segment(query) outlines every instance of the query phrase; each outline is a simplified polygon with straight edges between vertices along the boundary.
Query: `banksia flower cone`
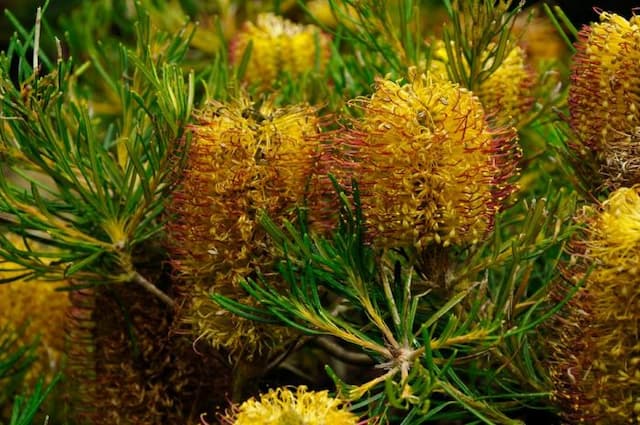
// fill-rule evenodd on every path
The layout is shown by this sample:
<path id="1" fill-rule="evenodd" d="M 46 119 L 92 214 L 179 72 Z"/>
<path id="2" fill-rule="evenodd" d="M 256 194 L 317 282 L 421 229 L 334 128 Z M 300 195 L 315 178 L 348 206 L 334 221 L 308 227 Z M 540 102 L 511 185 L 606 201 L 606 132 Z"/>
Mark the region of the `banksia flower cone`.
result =
<path id="1" fill-rule="evenodd" d="M 478 96 L 492 124 L 499 126 L 511 125 L 516 124 L 522 120 L 533 104 L 533 95 L 532 90 L 535 76 L 533 71 L 527 63 L 525 51 L 520 46 L 514 46 L 505 56 L 501 64 L 484 80 L 474 89 L 474 93 Z M 433 44 L 432 60 L 429 71 L 434 77 L 448 79 L 447 66 L 448 61 L 447 52 L 443 41 L 439 40 Z"/>
<path id="2" fill-rule="evenodd" d="M 478 87 L 477 94 L 487 113 L 491 114 L 494 122 L 498 125 L 516 124 L 522 120 L 530 109 L 533 103 L 532 89 L 534 81 L 534 73 L 527 64 L 525 51 L 520 46 L 514 46 L 504 58 L 499 67 Z"/>
<path id="3" fill-rule="evenodd" d="M 234 425 L 283 425 L 294 424 L 317 425 L 327 424 L 338 425 L 358 425 L 358 417 L 344 408 L 342 401 L 330 397 L 327 391 L 316 392 L 307 390 L 306 386 L 299 386 L 295 392 L 287 388 L 278 388 L 260 396 L 260 400 L 252 398 L 244 402 L 232 413 L 222 418 L 223 424 Z"/>
<path id="4" fill-rule="evenodd" d="M 48 381 L 57 373 L 62 370 L 64 346 L 64 326 L 66 315 L 66 310 L 69 304 L 68 293 L 55 290 L 65 285 L 61 282 L 28 281 L 19 280 L 11 283 L 0 284 L 0 329 L 8 328 L 14 331 L 24 328 L 20 343 L 29 345 L 39 337 L 37 348 L 35 352 L 37 358 L 34 364 L 29 370 L 25 378 L 25 387 L 31 389 L 38 379 L 43 375 Z M 3 279 L 7 279 L 18 275 L 23 269 L 18 264 L 4 263 L 0 275 Z M 8 238 L 19 245 L 19 237 L 11 234 Z M 10 270 L 15 267 L 15 272 Z"/>
<path id="5" fill-rule="evenodd" d="M 432 243 L 447 245 L 465 245 L 478 243 L 492 227 L 494 216 L 515 188 L 506 181 L 516 172 L 516 160 L 519 154 L 513 130 L 496 130 L 489 127 L 482 105 L 472 93 L 446 80 L 432 79 L 424 75 L 414 75 L 409 83 L 403 85 L 387 80 L 379 80 L 375 91 L 371 98 L 362 101 L 364 116 L 356 125 L 363 138 L 359 154 L 362 168 L 358 174 L 364 213 L 369 226 L 375 234 L 378 243 L 389 246 L 410 245 L 425 247 Z"/>
<path id="6" fill-rule="evenodd" d="M 587 228 L 585 240 L 575 243 L 580 259 L 575 266 L 568 269 L 576 280 L 585 279 L 584 286 L 569 303 L 560 317 L 561 339 L 554 351 L 555 364 L 552 368 L 556 397 L 564 409 L 566 418 L 572 423 L 616 424 L 637 423 L 640 419 L 640 368 L 640 345 L 637 334 L 640 317 L 640 290 L 638 286 L 638 267 L 640 260 L 640 187 L 618 189 L 612 194 L 599 211 L 588 210 L 585 216 Z M 592 266 L 590 273 L 585 272 Z"/>
<path id="7" fill-rule="evenodd" d="M 247 48 L 251 42 L 251 53 L 244 78 L 249 83 L 258 82 L 269 88 L 281 73 L 287 73 L 292 79 L 317 68 L 322 69 L 328 58 L 329 52 L 329 43 L 326 35 L 322 34 L 318 28 L 312 25 L 300 25 L 273 14 L 259 14 L 255 23 L 247 22 L 237 35 L 232 42 L 230 55 L 232 62 L 238 64 Z"/>
<path id="8" fill-rule="evenodd" d="M 634 16 L 629 21 L 615 14 L 601 13 L 600 22 L 584 28 L 581 32 L 572 69 L 572 77 L 569 93 L 570 123 L 577 136 L 587 150 L 593 151 L 598 161 L 601 173 L 606 185 L 612 188 L 640 184 L 640 16 Z"/>
<path id="9" fill-rule="evenodd" d="M 306 106 L 275 108 L 268 104 L 258 106 L 243 100 L 229 105 L 213 103 L 199 115 L 199 123 L 192 128 L 194 136 L 182 182 L 168 207 L 175 219 L 169 224 L 170 254 L 179 277 L 182 294 L 186 301 L 185 321 L 194 327 L 195 335 L 236 354 L 250 355 L 282 340 L 283 334 L 280 327 L 271 327 L 269 332 L 248 330 L 260 325 L 232 316 L 209 300 L 208 294 L 214 291 L 238 300 L 248 298 L 238 283 L 257 269 L 268 277 L 273 257 L 268 238 L 258 222 L 260 214 L 265 213 L 274 219 L 296 219 L 296 207 L 302 205 L 307 184 L 315 166 L 319 143 L 319 122 L 314 109 Z"/>

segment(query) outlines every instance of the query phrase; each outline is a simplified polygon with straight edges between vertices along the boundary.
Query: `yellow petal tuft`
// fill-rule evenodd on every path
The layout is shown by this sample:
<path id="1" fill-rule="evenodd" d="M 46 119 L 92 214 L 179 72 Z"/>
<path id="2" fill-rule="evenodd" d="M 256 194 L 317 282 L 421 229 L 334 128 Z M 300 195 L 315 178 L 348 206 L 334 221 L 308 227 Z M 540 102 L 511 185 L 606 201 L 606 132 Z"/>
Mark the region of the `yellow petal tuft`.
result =
<path id="1" fill-rule="evenodd" d="M 260 396 L 259 400 L 252 398 L 241 404 L 235 413 L 224 418 L 227 423 L 235 425 L 303 425 L 357 425 L 358 417 L 344 408 L 343 402 L 329 396 L 328 391 L 308 391 L 305 386 L 299 386 L 295 392 L 287 388 L 278 388 Z"/>

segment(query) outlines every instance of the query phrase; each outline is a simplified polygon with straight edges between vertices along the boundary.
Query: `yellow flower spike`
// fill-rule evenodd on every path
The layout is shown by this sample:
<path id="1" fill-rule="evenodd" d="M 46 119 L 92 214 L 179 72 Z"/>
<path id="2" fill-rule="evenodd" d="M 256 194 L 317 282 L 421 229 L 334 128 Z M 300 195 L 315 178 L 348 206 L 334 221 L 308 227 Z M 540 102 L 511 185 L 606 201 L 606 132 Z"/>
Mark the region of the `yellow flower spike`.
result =
<path id="1" fill-rule="evenodd" d="M 517 16 L 514 23 L 513 36 L 525 50 L 528 61 L 535 67 L 547 61 L 560 61 L 567 57 L 567 46 L 557 29 L 553 23 L 540 8 L 536 8 L 532 17 L 529 13 L 523 13 Z"/>
<path id="2" fill-rule="evenodd" d="M 69 305 L 68 293 L 55 290 L 64 285 L 60 282 L 26 281 L 19 280 L 14 282 L 0 285 L 0 329 L 7 327 L 14 330 L 26 325 L 25 332 L 20 341 L 24 344 L 28 344 L 34 341 L 36 337 L 40 338 L 36 351 L 37 359 L 35 363 L 26 375 L 25 387 L 31 389 L 39 377 L 44 376 L 49 380 L 62 369 L 64 346 L 64 329 L 67 309 Z M 16 274 L 10 271 L 2 271 L 2 278 L 8 278 Z M 10 235 L 9 239 L 20 245 L 18 236 Z M 4 263 L 2 267 L 6 269 L 11 268 L 10 264 Z M 22 269 L 16 264 L 16 273 Z"/>
<path id="3" fill-rule="evenodd" d="M 495 122 L 499 125 L 516 124 L 522 120 L 533 104 L 532 90 L 534 79 L 533 71 L 529 68 L 524 50 L 516 45 L 505 57 L 501 64 L 479 87 L 477 93 L 486 111 L 494 116 Z"/>
<path id="4" fill-rule="evenodd" d="M 554 351 L 555 365 L 551 370 L 557 399 L 564 405 L 565 415 L 571 423 L 585 422 L 597 424 L 609 424 L 636 423 L 640 417 L 634 409 L 640 389 L 640 346 L 637 335 L 640 318 L 640 290 L 637 283 L 640 270 L 640 186 L 615 190 L 599 210 L 591 209 L 586 211 L 584 220 L 587 226 L 585 241 L 576 242 L 583 262 L 574 267 L 578 277 L 584 276 L 584 271 L 591 267 L 583 288 L 568 304 L 565 316 L 560 322 L 563 331 Z"/>
<path id="5" fill-rule="evenodd" d="M 520 122 L 531 108 L 533 100 L 534 71 L 528 66 L 525 52 L 520 46 L 514 46 L 504 58 L 499 67 L 485 80 L 480 85 L 475 92 L 490 118 L 492 123 L 498 126 L 512 125 Z M 448 59 L 443 40 L 437 40 L 433 45 L 432 59 L 429 71 L 435 78 L 448 79 L 447 67 Z"/>
<path id="6" fill-rule="evenodd" d="M 275 108 L 268 102 L 256 106 L 244 98 L 232 104 L 211 103 L 200 115 L 198 123 L 192 127 L 193 137 L 181 185 L 176 191 L 168 209 L 175 219 L 168 224 L 169 251 L 180 280 L 179 289 L 187 305 L 183 310 L 183 321 L 192 326 L 195 336 L 232 353 L 249 357 L 264 350 L 265 346 L 275 346 L 272 340 L 282 341 L 286 332 L 281 332 L 279 327 L 269 327 L 269 332 L 263 332 L 264 327 L 248 321 L 237 320 L 242 326 L 233 326 L 235 318 L 212 302 L 205 294 L 216 291 L 235 299 L 246 299 L 246 293 L 239 287 L 239 281 L 257 270 L 267 273 L 273 258 L 268 238 L 256 219 L 262 210 L 275 220 L 296 218 L 295 207 L 302 205 L 307 184 L 314 169 L 320 142 L 319 134 L 320 126 L 315 109 L 307 106 Z"/>
<path id="7" fill-rule="evenodd" d="M 252 49 L 251 54 L 244 78 L 248 83 L 259 82 L 265 87 L 270 87 L 281 73 L 286 73 L 294 78 L 314 69 L 318 57 L 320 61 L 320 68 L 324 67 L 329 55 L 329 46 L 327 36 L 321 33 L 319 29 L 312 25 L 300 25 L 273 14 L 259 14 L 255 23 L 247 22 L 232 42 L 230 56 L 233 63 L 239 63 L 248 45 L 252 42 Z"/>
<path id="8" fill-rule="evenodd" d="M 489 129 L 481 103 L 468 91 L 446 80 L 434 79 L 424 75 L 414 75 L 408 84 L 403 85 L 387 80 L 379 80 L 373 96 L 362 101 L 364 116 L 356 126 L 363 138 L 360 154 L 362 167 L 358 174 L 364 213 L 370 229 L 377 232 L 375 238 L 382 246 L 413 245 L 424 248 L 433 242 L 444 246 L 476 244 L 491 229 L 494 217 L 504 201 L 516 188 L 506 182 L 516 171 L 516 160 L 520 153 L 513 129 L 501 130 Z"/>
<path id="9" fill-rule="evenodd" d="M 583 29 L 576 47 L 578 51 L 574 59 L 571 84 L 569 92 L 570 124 L 583 144 L 595 153 L 606 185 L 612 188 L 640 183 L 640 159 L 639 153 L 640 127 L 640 93 L 637 88 L 640 83 L 640 16 L 634 16 L 629 21 L 615 14 L 601 13 L 599 22 Z"/>
<path id="10" fill-rule="evenodd" d="M 303 425 L 358 425 L 358 417 L 346 409 L 343 402 L 337 399 L 330 397 L 327 391 L 308 391 L 306 386 L 298 386 L 295 392 L 288 388 L 271 389 L 268 393 L 261 395 L 259 400 L 252 398 L 241 404 L 235 411 L 223 417 L 223 421 L 230 425 Z"/>

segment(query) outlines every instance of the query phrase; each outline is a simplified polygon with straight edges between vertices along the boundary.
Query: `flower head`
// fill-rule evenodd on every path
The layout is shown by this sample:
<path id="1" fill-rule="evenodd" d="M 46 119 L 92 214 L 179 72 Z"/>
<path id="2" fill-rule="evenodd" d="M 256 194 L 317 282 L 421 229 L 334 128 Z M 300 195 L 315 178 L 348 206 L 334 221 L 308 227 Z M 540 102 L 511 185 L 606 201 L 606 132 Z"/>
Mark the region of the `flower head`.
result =
<path id="1" fill-rule="evenodd" d="M 267 235 L 258 223 L 259 214 L 264 211 L 273 219 L 296 219 L 295 207 L 302 205 L 307 185 L 315 166 L 319 140 L 319 121 L 313 108 L 302 106 L 275 108 L 269 102 L 256 105 L 244 99 L 232 104 L 213 103 L 200 114 L 199 121 L 192 129 L 194 135 L 181 185 L 177 190 L 168 209 L 176 218 L 167 226 L 170 242 L 169 251 L 180 280 L 180 290 L 188 304 L 184 310 L 184 321 L 192 325 L 197 336 L 234 353 L 248 354 L 261 349 L 257 332 L 249 333 L 250 321 L 240 321 L 247 326 L 233 326 L 230 314 L 213 303 L 206 294 L 213 291 L 238 299 L 247 297 L 239 284 L 241 279 L 260 269 L 265 275 L 274 260 Z M 241 337 L 248 334 L 256 335 L 255 339 Z M 273 336 L 283 335 L 274 329 Z M 235 332 L 235 338 L 228 332 Z"/>
<path id="2" fill-rule="evenodd" d="M 204 347 L 204 352 L 196 353 L 190 339 L 170 333 L 174 316 L 163 303 L 152 297 L 139 287 L 130 285 L 116 285 L 111 288 L 97 287 L 78 289 L 70 293 L 73 307 L 67 328 L 69 373 L 66 397 L 71 404 L 70 413 L 73 417 L 73 423 L 147 424 L 170 423 L 183 423 L 192 410 L 202 411 L 208 407 L 206 403 L 223 403 L 231 382 L 230 372 L 219 356 Z"/>
<path id="3" fill-rule="evenodd" d="M 223 420 L 230 425 L 253 425 L 257 424 L 266 425 L 323 425 L 327 424 L 336 425 L 357 425 L 358 417 L 344 408 L 343 402 L 329 396 L 327 391 L 308 391 L 305 386 L 299 386 L 295 392 L 287 388 L 278 388 L 260 396 L 260 400 L 252 398 L 244 402 L 231 415 L 227 415 Z"/>
<path id="4" fill-rule="evenodd" d="M 64 348 L 64 333 L 66 314 L 69 303 L 67 292 L 55 290 L 65 285 L 61 282 L 29 281 L 18 280 L 12 283 L 0 284 L 0 329 L 7 327 L 13 331 L 24 328 L 20 341 L 24 344 L 31 344 L 39 335 L 39 340 L 36 350 L 36 361 L 27 374 L 25 385 L 30 389 L 40 377 L 44 375 L 49 380 L 62 369 Z M 20 265 L 3 263 L 2 278 L 9 278 L 23 270 Z M 13 241 L 16 245 L 20 245 L 21 241 L 16 235 L 8 235 L 9 239 Z M 15 272 L 10 270 L 15 266 Z"/>
<path id="5" fill-rule="evenodd" d="M 527 63 L 525 51 L 520 46 L 514 46 L 505 56 L 502 62 L 474 91 L 480 100 L 492 123 L 501 126 L 512 124 L 519 122 L 531 108 L 533 101 L 532 89 L 534 80 L 534 73 Z M 429 72 L 437 78 L 448 78 L 447 69 L 448 57 L 444 42 L 438 39 L 433 45 L 432 61 L 430 65 Z M 491 65 L 490 60 L 487 66 Z"/>
<path id="6" fill-rule="evenodd" d="M 247 46 L 251 43 L 251 53 L 245 75 L 245 81 L 253 82 L 257 81 L 268 87 L 274 82 L 281 73 L 286 73 L 294 78 L 314 69 L 317 59 L 320 69 L 325 65 L 329 52 L 328 39 L 318 28 L 312 25 L 300 25 L 276 15 L 268 13 L 258 15 L 255 23 L 247 22 L 232 42 L 230 55 L 232 62 L 238 63 L 242 58 Z"/>
<path id="7" fill-rule="evenodd" d="M 364 213 L 369 226 L 376 234 L 377 241 L 383 245 L 407 245 L 425 246 L 433 242 L 446 246 L 450 244 L 466 245 L 479 242 L 491 228 L 494 216 L 501 207 L 504 200 L 515 188 L 505 181 L 515 173 L 515 160 L 519 154 L 513 130 L 496 130 L 489 127 L 481 104 L 472 93 L 446 80 L 432 79 L 424 75 L 414 75 L 409 83 L 403 85 L 387 80 L 379 80 L 372 98 L 363 100 L 364 117 L 355 125 L 362 135 L 362 145 L 359 152 L 361 165 L 357 178 L 361 188 Z"/>
<path id="8" fill-rule="evenodd" d="M 615 14 L 601 13 L 600 22 L 584 28 L 580 34 L 572 70 L 571 85 L 569 91 L 570 124 L 584 146 L 595 154 L 599 162 L 601 172 L 608 186 L 613 188 L 640 183 L 640 93 L 637 89 L 640 83 L 640 16 L 635 16 L 628 20 Z"/>
<path id="9" fill-rule="evenodd" d="M 554 349 L 555 364 L 552 368 L 556 397 L 564 405 L 565 416 L 573 422 L 588 420 L 592 423 L 613 424 L 636 422 L 639 418 L 636 407 L 640 390 L 640 347 L 637 336 L 638 323 L 640 319 L 640 290 L 637 284 L 640 260 L 640 186 L 616 190 L 599 209 L 587 209 L 582 219 L 586 225 L 585 238 L 573 244 L 579 248 L 578 263 L 569 269 L 579 279 L 585 279 L 584 286 L 569 303 L 558 327 L 562 329 L 561 339 Z"/>

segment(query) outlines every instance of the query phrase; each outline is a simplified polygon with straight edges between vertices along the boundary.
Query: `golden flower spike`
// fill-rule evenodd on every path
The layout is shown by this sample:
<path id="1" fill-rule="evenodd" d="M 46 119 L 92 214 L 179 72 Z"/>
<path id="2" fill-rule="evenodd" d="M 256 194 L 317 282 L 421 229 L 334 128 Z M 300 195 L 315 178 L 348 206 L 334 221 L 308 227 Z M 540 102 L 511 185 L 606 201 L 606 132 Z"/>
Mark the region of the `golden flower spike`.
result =
<path id="1" fill-rule="evenodd" d="M 571 84 L 569 90 L 570 124 L 585 148 L 595 153 L 606 186 L 613 189 L 623 186 L 629 186 L 640 183 L 640 95 L 638 88 L 640 81 L 640 16 L 634 16 L 629 20 L 615 14 L 603 12 L 600 16 L 600 22 L 584 28 L 580 33 L 577 50 L 572 68 Z"/>
<path id="2" fill-rule="evenodd" d="M 520 46 L 513 46 L 500 65 L 493 73 L 486 78 L 474 92 L 480 100 L 492 124 L 499 126 L 516 125 L 523 120 L 533 104 L 533 89 L 535 74 L 528 64 L 525 51 Z M 429 70 L 432 75 L 437 78 L 448 79 L 447 68 L 448 58 L 443 40 L 438 40 L 433 45 L 432 59 Z"/>
<path id="3" fill-rule="evenodd" d="M 247 22 L 231 43 L 230 60 L 237 65 L 240 61 L 250 42 L 252 44 L 251 53 L 244 77 L 247 82 L 260 82 L 263 88 L 270 87 L 281 73 L 287 73 L 291 78 L 295 78 L 306 72 L 313 70 L 318 58 L 320 70 L 326 64 L 329 54 L 329 45 L 327 36 L 321 33 L 319 29 L 312 25 L 300 25 L 273 14 L 259 14 L 255 23 Z"/>
<path id="4" fill-rule="evenodd" d="M 585 240 L 574 241 L 576 263 L 568 267 L 568 274 L 576 280 L 586 279 L 583 287 L 570 301 L 556 321 L 560 336 L 553 345 L 553 363 L 551 368 L 555 399 L 561 405 L 565 419 L 570 423 L 591 423 L 601 425 L 636 423 L 640 420 L 639 396 L 640 392 L 640 345 L 637 334 L 640 317 L 640 290 L 637 286 L 640 260 L 640 186 L 616 190 L 603 205 L 600 210 L 588 209 L 585 214 L 586 229 Z M 590 273 L 585 273 L 591 267 Z"/>
<path id="5" fill-rule="evenodd" d="M 497 130 L 489 127 L 481 104 L 472 93 L 446 80 L 436 79 L 423 75 L 412 75 L 410 83 L 402 85 L 388 80 L 379 80 L 372 98 L 361 100 L 365 116 L 355 125 L 363 138 L 359 154 L 362 165 L 358 175 L 364 214 L 369 226 L 376 235 L 376 241 L 383 246 L 414 245 L 422 248 L 434 243 L 444 246 L 475 244 L 482 240 L 491 228 L 495 214 L 501 209 L 503 202 L 516 188 L 506 181 L 516 172 L 516 161 L 520 152 L 513 129 Z"/>
<path id="6" fill-rule="evenodd" d="M 0 329 L 8 326 L 11 330 L 16 330 L 23 326 L 27 327 L 21 337 L 21 343 L 30 344 L 39 336 L 39 340 L 35 353 L 37 357 L 34 365 L 30 368 L 25 377 L 25 387 L 31 389 L 40 376 L 44 376 L 48 383 L 57 373 L 62 371 L 64 362 L 64 325 L 66 317 L 66 311 L 69 304 L 68 293 L 55 290 L 66 285 L 64 282 L 30 281 L 21 280 L 9 283 L 0 284 Z M 19 265 L 4 262 L 1 267 L 3 269 L 0 274 L 3 279 L 15 276 L 24 270 Z M 22 245 L 19 235 L 9 234 L 8 238 L 18 245 Z M 15 267 L 15 271 L 10 270 Z"/>
<path id="7" fill-rule="evenodd" d="M 497 69 L 481 84 L 476 93 L 487 112 L 492 115 L 492 121 L 498 125 L 514 125 L 518 128 L 518 123 L 522 122 L 531 109 L 534 100 L 532 91 L 534 83 L 534 73 L 527 63 L 525 51 L 520 46 L 514 46 Z"/>
<path id="8" fill-rule="evenodd" d="M 244 99 L 232 104 L 211 103 L 199 116 L 199 121 L 192 129 L 194 136 L 182 182 L 168 208 L 176 218 L 169 223 L 170 252 L 179 280 L 179 289 L 185 301 L 184 322 L 192 326 L 195 337 L 237 355 L 250 358 L 253 354 L 281 344 L 284 334 L 281 327 L 270 327 L 270 332 L 262 332 L 263 325 L 230 317 L 228 312 L 208 299 L 209 292 L 218 292 L 238 300 L 247 298 L 238 282 L 257 270 L 267 275 L 273 258 L 268 237 L 258 222 L 259 213 L 266 212 L 271 218 L 295 220 L 297 207 L 302 205 L 307 185 L 315 166 L 319 143 L 320 124 L 315 109 L 305 106 L 275 108 L 268 102 L 258 106 Z M 258 327 L 255 332 L 248 331 L 252 327 Z"/>
<path id="9" fill-rule="evenodd" d="M 359 421 L 357 416 L 345 409 L 343 402 L 329 396 L 327 391 L 308 391 L 306 386 L 299 386 L 295 391 L 285 388 L 270 389 L 268 393 L 261 395 L 259 400 L 253 397 L 234 409 L 222 418 L 222 423 L 230 425 L 292 425 L 296 424 L 315 425 L 329 424 L 336 425 L 357 425 Z"/>

